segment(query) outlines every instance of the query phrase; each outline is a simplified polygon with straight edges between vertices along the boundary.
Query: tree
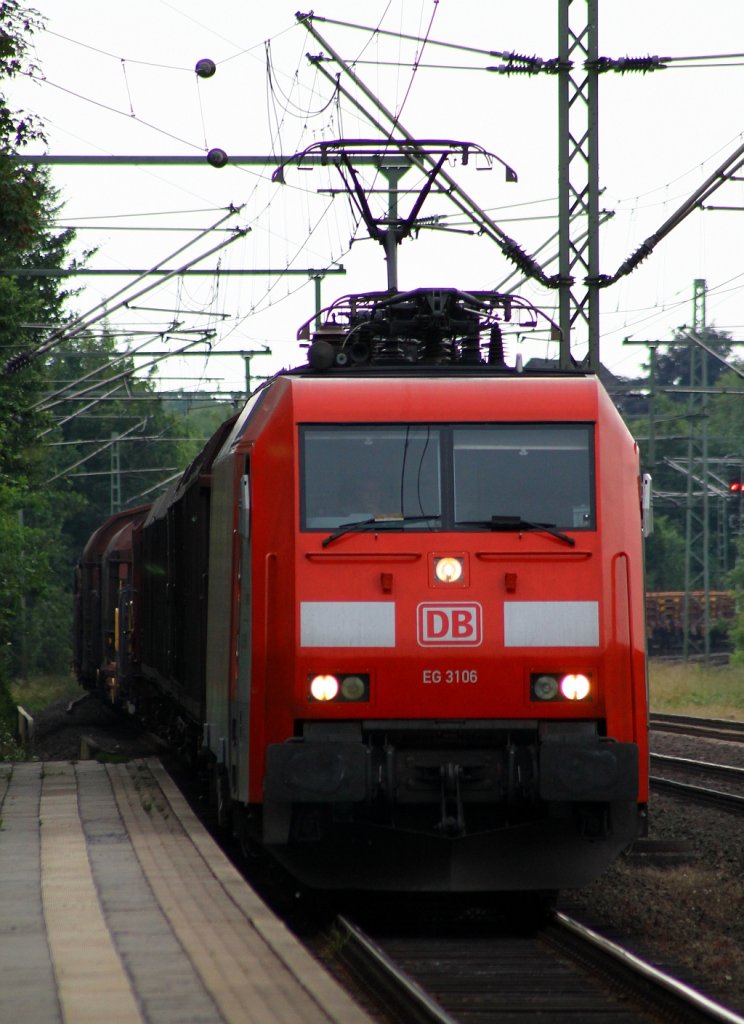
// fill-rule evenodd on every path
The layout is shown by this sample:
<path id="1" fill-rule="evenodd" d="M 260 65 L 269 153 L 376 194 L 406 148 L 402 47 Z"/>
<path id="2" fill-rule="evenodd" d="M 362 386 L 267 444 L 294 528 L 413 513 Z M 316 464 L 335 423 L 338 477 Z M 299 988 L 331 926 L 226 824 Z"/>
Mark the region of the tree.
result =
<path id="1" fill-rule="evenodd" d="M 704 367 L 709 387 L 713 386 L 726 369 L 721 360 L 708 353 L 687 338 L 681 330 L 677 332 L 675 342 L 669 346 L 666 352 L 657 352 L 655 363 L 655 374 L 657 387 L 689 386 L 691 382 L 691 368 L 693 351 L 702 362 L 697 365 Z M 723 359 L 727 359 L 731 352 L 733 344 L 730 333 L 707 327 L 696 334 L 705 345 Z M 681 393 L 673 397 L 680 401 L 687 400 L 687 394 Z"/>
<path id="2" fill-rule="evenodd" d="M 48 358 L 49 375 L 56 381 L 69 383 L 56 385 L 53 411 L 60 425 L 51 436 L 56 444 L 55 471 L 73 484 L 75 492 L 82 500 L 79 507 L 69 518 L 65 527 L 74 551 L 80 552 L 92 531 L 110 514 L 114 482 L 122 507 L 148 503 L 157 495 L 159 485 L 186 467 L 214 429 L 204 420 L 193 425 L 186 410 L 176 408 L 171 400 L 161 398 L 152 379 L 137 378 L 133 360 L 118 351 L 113 337 L 104 330 L 102 336 L 83 335 L 66 342 Z M 220 407 L 219 422 L 230 413 Z"/>
<path id="3" fill-rule="evenodd" d="M 61 635 L 70 616 L 62 582 L 55 573 L 66 544 L 60 526 L 72 500 L 66 487 L 50 488 L 43 486 L 49 475 L 46 454 L 37 437 L 50 421 L 46 415 L 32 410 L 46 379 L 43 362 L 34 361 L 17 374 L 0 374 L 0 654 L 0 692 L 11 674 L 28 666 L 32 652 L 37 658 L 46 638 Z M 44 169 L 17 161 L 27 143 L 43 141 L 43 130 L 35 117 L 12 109 L 0 94 L 0 245 L 6 262 L 21 267 L 64 268 L 73 234 L 69 231 L 57 233 L 50 229 L 58 198 Z M 66 294 L 61 279 L 9 276 L 0 277 L 0 363 L 38 343 L 31 324 L 60 322 Z M 29 48 L 32 35 L 43 26 L 39 16 L 15 0 L 0 3 L 0 81 L 30 70 Z M 39 607 L 45 608 L 44 623 L 31 645 L 25 629 Z"/>
<path id="4" fill-rule="evenodd" d="M 668 518 L 662 515 L 656 515 L 653 532 L 646 542 L 645 548 L 646 560 L 646 590 L 650 592 L 683 590 L 684 586 L 685 572 L 685 538 Z"/>
<path id="5" fill-rule="evenodd" d="M 735 344 L 727 333 L 706 329 L 701 335 L 703 343 L 721 357 L 716 358 L 683 338 L 680 344 L 671 345 L 666 354 L 656 353 L 656 395 L 653 407 L 655 446 L 652 466 L 649 449 L 650 424 L 649 411 L 627 422 L 635 436 L 640 438 L 643 466 L 653 474 L 656 509 L 666 517 L 668 525 L 681 537 L 685 536 L 688 507 L 688 468 L 692 471 L 693 512 L 699 523 L 703 508 L 700 483 L 703 471 L 702 444 L 704 425 L 707 454 L 708 482 L 708 564 L 711 589 L 726 587 L 725 574 L 735 555 L 730 526 L 731 504 L 723 495 L 728 468 L 744 464 L 744 404 L 741 400 L 742 379 L 721 361 L 735 365 Z M 690 384 L 690 363 L 693 350 L 698 360 L 705 360 L 705 374 L 697 372 L 694 383 L 699 386 L 705 378 L 709 387 L 732 392 L 692 396 L 681 388 Z M 670 574 L 662 569 L 665 562 L 653 553 L 660 549 L 649 542 L 649 579 Z M 698 538 L 695 556 L 702 559 L 699 528 L 695 527 Z M 691 452 L 693 460 L 690 468 L 688 463 Z"/>

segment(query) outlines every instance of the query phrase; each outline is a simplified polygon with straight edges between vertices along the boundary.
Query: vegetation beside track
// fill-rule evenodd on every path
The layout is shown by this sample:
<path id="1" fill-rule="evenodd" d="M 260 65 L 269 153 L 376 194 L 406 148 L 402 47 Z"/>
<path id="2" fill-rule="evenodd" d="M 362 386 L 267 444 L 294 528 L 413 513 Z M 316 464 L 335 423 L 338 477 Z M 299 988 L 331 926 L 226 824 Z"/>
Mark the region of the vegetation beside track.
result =
<path id="1" fill-rule="evenodd" d="M 71 674 L 41 675 L 24 679 L 15 680 L 11 685 L 10 690 L 13 706 L 21 705 L 29 714 L 33 715 L 43 710 L 56 701 L 67 698 L 71 700 L 81 696 L 85 693 Z"/>
<path id="2" fill-rule="evenodd" d="M 668 662 L 650 659 L 649 666 L 650 703 L 652 711 L 744 721 L 744 665 L 729 665 L 713 666 L 694 663 Z"/>
<path id="3" fill-rule="evenodd" d="M 27 679 L 16 679 L 7 689 L 0 684 L 0 761 L 18 761 L 26 759 L 26 752 L 18 743 L 16 738 L 18 705 L 22 706 L 32 717 L 56 702 L 62 700 L 73 700 L 84 693 L 70 673 L 63 674 L 31 676 Z"/>

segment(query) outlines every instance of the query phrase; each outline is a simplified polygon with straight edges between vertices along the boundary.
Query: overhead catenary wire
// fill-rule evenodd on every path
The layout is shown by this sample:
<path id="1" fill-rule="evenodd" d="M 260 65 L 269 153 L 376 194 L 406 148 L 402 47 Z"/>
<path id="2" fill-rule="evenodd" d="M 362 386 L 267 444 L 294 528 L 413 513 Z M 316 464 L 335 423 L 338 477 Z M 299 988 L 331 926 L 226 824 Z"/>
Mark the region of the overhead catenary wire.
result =
<path id="1" fill-rule="evenodd" d="M 624 73 L 632 71 L 645 72 L 656 70 L 740 67 L 744 64 L 744 55 L 736 55 L 739 59 L 730 62 L 712 55 L 708 57 L 690 58 L 680 58 L 648 56 L 633 58 L 604 58 L 605 63 L 596 70 L 603 72 L 613 71 Z M 490 65 L 429 63 L 413 60 L 384 61 L 378 60 L 362 60 L 354 58 L 353 62 L 355 66 L 362 65 L 397 68 L 421 68 L 427 70 L 507 74 L 526 73 L 534 74 L 542 70 L 554 70 L 552 65 L 548 68 L 540 67 L 541 62 L 537 58 L 535 68 L 527 66 L 517 67 L 505 65 L 497 66 Z M 696 61 L 707 61 L 707 63 L 693 63 Z M 512 58 L 516 55 L 504 55 Z"/>
<path id="2" fill-rule="evenodd" d="M 650 70 L 655 66 L 662 66 L 658 58 L 645 58 L 636 62 L 634 67 L 632 59 L 624 59 L 616 62 L 606 61 L 596 70 L 619 70 L 623 71 L 634 70 Z M 638 252 L 620 268 L 618 274 L 611 277 L 603 276 L 600 283 L 604 286 L 613 283 L 618 277 L 625 273 L 629 273 L 647 253 L 645 250 L 649 243 L 649 239 Z M 677 224 L 672 223 L 662 227 L 652 238 L 653 246 Z M 352 79 L 358 84 L 358 80 L 331 50 L 333 56 L 350 75 Z M 694 207 L 695 196 L 691 198 L 687 212 Z M 313 34 L 327 47 L 327 41 L 314 32 Z M 698 201 L 697 206 L 702 209 L 702 202 Z M 723 181 L 719 181 L 715 185 L 716 189 Z M 309 15 L 307 20 L 312 20 L 313 15 Z M 320 58 L 310 58 L 314 60 L 324 59 Z M 377 103 L 378 108 L 381 108 L 381 104 Z M 548 283 L 542 280 L 541 283 Z"/>
<path id="3" fill-rule="evenodd" d="M 423 40 L 421 42 L 421 47 L 412 66 L 412 72 L 404 95 L 398 106 L 388 137 L 392 138 L 402 112 L 409 97 L 419 66 L 419 56 L 423 51 L 427 44 L 437 11 L 439 0 L 434 0 L 430 18 Z"/>
<path id="4" fill-rule="evenodd" d="M 32 163 L 37 161 L 44 164 L 74 164 L 81 163 L 121 165 L 129 164 L 186 165 L 203 163 L 203 157 L 149 155 L 131 156 L 74 156 L 62 155 L 30 154 L 21 158 L 15 158 L 17 162 Z M 291 267 L 308 243 L 318 225 L 314 228 L 310 228 L 302 244 L 278 277 L 267 289 L 264 295 L 251 305 L 250 315 L 266 307 L 272 300 L 272 296 L 282 275 L 302 273 Z M 252 165 L 276 163 L 283 157 L 239 155 L 229 158 L 237 165 L 248 164 Z M 332 267 L 349 249 L 348 245 L 345 250 L 329 260 L 326 266 L 312 270 L 313 276 L 335 272 Z M 261 218 L 276 200 L 274 196 L 266 202 L 263 208 L 254 215 L 254 227 L 259 227 Z M 304 193 L 308 190 L 290 185 L 288 187 Z M 287 297 L 296 293 L 300 289 L 288 289 Z M 224 273 L 250 273 L 250 271 L 233 270 Z M 358 221 L 352 231 L 352 240 L 354 239 L 358 226 Z M 93 269 L 92 275 L 104 273 Z M 327 214 L 327 210 L 319 219 L 319 223 Z M 246 317 L 241 317 L 238 321 L 237 327 Z M 167 211 L 175 214 L 180 211 Z"/>
<path id="5" fill-rule="evenodd" d="M 54 82 L 44 77 L 44 84 L 99 108 L 123 117 L 130 121 L 135 121 L 142 126 L 158 132 L 166 137 L 195 149 L 202 151 L 203 147 L 199 144 L 183 138 L 172 133 L 159 126 L 145 120 L 133 113 L 122 110 Z M 36 81 L 40 81 L 37 77 L 25 72 L 21 72 Z"/>
<path id="6" fill-rule="evenodd" d="M 62 403 L 80 400 L 100 386 L 104 386 L 118 381 L 116 387 L 101 395 L 95 395 L 87 405 L 57 422 L 57 426 L 63 425 L 94 406 L 100 401 L 109 397 L 121 388 L 126 380 L 133 376 L 136 372 L 140 373 L 144 370 L 155 365 L 164 359 L 182 354 L 199 341 L 195 340 L 179 349 L 154 358 L 149 362 L 136 367 L 131 367 L 121 373 L 97 382 L 77 393 L 65 396 L 53 402 L 39 405 L 39 411 L 48 411 Z M 36 435 L 41 439 L 54 428 L 50 427 Z"/>
<path id="7" fill-rule="evenodd" d="M 131 282 L 81 316 L 53 332 L 45 342 L 34 350 L 24 352 L 7 360 L 3 368 L 3 375 L 8 375 L 15 372 L 33 359 L 45 354 L 59 344 L 82 333 L 92 325 L 108 317 L 111 313 L 163 284 L 164 282 L 219 251 L 245 235 L 251 228 L 237 228 L 232 236 L 189 261 L 181 267 L 173 270 L 133 294 L 127 295 L 126 299 L 120 297 L 137 285 L 144 275 L 139 276 Z M 163 264 L 184 252 L 208 233 L 212 228 L 207 228 L 195 238 L 156 264 L 149 272 L 157 271 Z M 230 207 L 229 212 L 212 226 L 219 226 L 228 218 L 237 214 L 241 208 Z M 119 299 L 115 304 L 109 304 L 115 299 Z"/>
<path id="8" fill-rule="evenodd" d="M 146 424 L 146 419 L 142 419 L 137 423 L 126 429 L 119 435 L 109 439 L 103 443 L 99 448 L 83 456 L 65 469 L 58 472 L 45 482 L 48 485 L 69 474 L 72 470 L 77 468 L 103 452 L 119 441 L 125 438 L 134 431 L 139 429 L 143 429 Z"/>
<path id="9" fill-rule="evenodd" d="M 116 440 L 121 441 L 125 440 L 129 443 L 152 443 L 161 442 L 165 443 L 198 441 L 205 444 L 209 437 L 180 437 L 160 435 L 146 435 L 134 437 L 125 437 L 121 434 Z M 79 438 L 65 441 L 52 441 L 44 443 L 46 448 L 59 447 L 80 447 L 91 444 L 101 444 L 111 440 L 102 438 L 90 439 Z"/>
<path id="10" fill-rule="evenodd" d="M 129 63 L 158 68 L 161 70 L 171 70 L 179 72 L 188 72 L 190 76 L 193 72 L 193 68 L 189 67 L 165 64 L 139 60 L 132 58 L 126 58 L 77 39 L 72 38 L 63 34 L 46 27 L 45 32 L 50 35 L 63 40 L 74 45 L 91 51 L 110 58 L 117 61 L 125 61 Z"/>
<path id="11" fill-rule="evenodd" d="M 426 41 L 428 45 L 472 53 L 484 56 L 499 57 L 508 57 L 510 52 L 490 49 L 485 49 L 452 42 L 429 38 L 425 40 L 422 36 L 418 35 L 383 29 L 379 27 L 361 25 L 356 23 L 328 18 L 311 12 L 307 14 L 298 13 L 296 17 L 301 21 L 310 18 L 321 23 L 359 30 L 375 35 L 392 37 L 420 43 Z M 360 59 L 355 58 L 355 63 Z"/>
<path id="12" fill-rule="evenodd" d="M 70 401 L 81 399 L 102 385 L 106 385 L 119 380 L 123 380 L 154 366 L 166 358 L 173 357 L 183 354 L 194 345 L 200 343 L 201 339 L 195 339 L 179 349 L 159 355 L 138 366 L 132 366 L 118 374 L 94 382 L 87 387 L 70 394 L 63 394 L 51 401 L 47 398 L 43 399 L 33 408 L 43 412 Z M 114 365 L 127 358 L 130 353 L 113 360 Z"/>
<path id="13" fill-rule="evenodd" d="M 165 487 L 169 484 L 173 482 L 181 476 L 183 471 L 179 470 L 170 476 L 127 500 L 126 504 L 129 505 L 140 499 L 145 497 L 154 492 Z M 168 472 L 169 470 L 166 469 L 162 471 Z"/>
<path id="14" fill-rule="evenodd" d="M 34 351 L 33 356 L 44 354 L 55 344 L 57 338 L 68 338 L 105 318 L 112 310 L 124 306 L 138 296 L 131 296 L 112 307 L 111 303 L 118 299 L 139 282 L 145 275 L 143 274 L 100 302 L 71 322 L 53 332 L 50 337 L 42 347 Z M 150 272 L 159 270 L 166 263 L 180 255 L 230 218 L 240 212 L 241 208 L 230 206 L 223 217 L 219 218 L 214 224 L 198 233 L 191 241 L 180 247 L 150 268 Z M 199 258 L 192 262 L 197 262 L 207 255 Z M 101 316 L 96 315 L 102 310 Z"/>
<path id="15" fill-rule="evenodd" d="M 172 471 L 177 468 L 172 466 L 160 467 L 141 467 L 136 467 L 117 470 L 118 475 L 137 475 L 151 473 L 160 473 Z M 73 478 L 77 478 L 101 476 L 110 477 L 112 473 L 110 469 L 103 470 L 89 471 L 81 473 L 72 473 L 62 474 Z M 118 439 L 114 439 L 113 443 L 117 443 Z M 162 486 L 162 483 L 156 486 Z"/>
<path id="16" fill-rule="evenodd" d="M 256 298 L 257 296 L 261 296 L 261 288 L 257 287 L 251 294 L 251 299 L 255 298 L 255 301 L 251 307 L 251 309 L 256 308 L 262 308 L 271 303 L 275 303 L 281 295 L 277 294 L 283 292 L 283 286 L 280 284 L 278 289 L 277 286 L 278 282 L 272 282 L 271 287 L 265 296 Z M 301 94 L 301 90 L 297 91 L 291 90 L 291 87 L 285 88 L 289 80 L 288 78 L 280 77 L 280 84 L 285 92 L 290 95 L 295 99 L 299 98 L 301 103 L 303 98 Z M 313 110 L 317 107 L 317 103 L 313 104 L 312 99 L 307 99 L 307 106 Z M 400 37 L 400 32 L 392 32 L 388 34 L 392 37 Z M 123 59 L 116 54 L 111 54 L 112 59 L 120 60 Z M 417 40 L 417 42 L 421 42 L 421 36 L 411 36 L 411 38 Z M 430 38 L 429 43 L 433 45 L 440 41 Z M 279 63 L 278 58 L 278 45 L 275 45 L 275 55 L 277 55 L 277 63 Z M 116 50 L 117 43 L 113 40 L 113 45 L 108 48 Z M 448 52 L 453 52 L 458 48 L 456 44 L 452 44 L 452 49 Z M 373 43 L 374 41 L 374 28 L 370 33 Z M 344 97 L 342 101 L 348 111 L 348 106 Z M 115 70 L 112 65 L 111 72 L 112 79 L 115 72 Z M 390 103 L 391 109 L 395 110 L 395 103 Z M 475 47 L 471 47 L 472 51 L 481 52 Z M 122 109 L 126 107 L 126 103 L 122 100 Z M 159 121 L 157 117 L 151 117 L 150 120 Z M 378 18 L 373 19 L 370 19 L 374 25 Z M 324 21 L 328 20 L 329 22 L 333 19 L 319 19 L 319 21 Z M 366 31 L 368 30 L 365 26 L 358 26 Z M 144 114 L 154 113 L 152 111 L 148 110 Z M 342 52 L 346 53 L 350 48 L 348 48 L 342 51 Z M 503 223 L 497 216 L 495 219 L 499 220 L 499 223 Z M 247 306 L 246 302 L 244 309 L 240 312 L 244 312 Z M 457 213 L 458 218 L 462 216 L 458 211 Z M 488 53 L 495 52 L 490 50 L 488 51 L 483 51 Z M 135 85 L 134 79 L 132 76 L 132 84 Z M 409 52 L 412 48 L 412 46 L 408 46 Z M 507 51 L 503 50 L 498 52 L 506 53 Z M 659 220 L 663 219 L 663 214 L 659 219 Z M 618 255 L 623 256 L 622 251 Z M 346 24 L 343 22 L 339 22 L 339 24 Z M 709 47 L 709 49 L 713 49 L 716 47 Z M 481 35 L 481 39 L 486 38 Z M 539 251 L 535 254 L 539 256 Z M 403 82 L 402 87 L 404 87 L 405 83 Z M 164 76 L 168 78 L 173 76 Z M 531 248 L 529 251 L 534 252 Z M 193 127 L 197 127 L 195 123 Z M 189 134 L 188 130 L 185 134 Z M 274 227 L 278 225 L 270 225 Z M 291 65 L 289 70 L 292 70 Z M 110 122 L 113 119 L 109 118 Z M 644 235 L 648 233 L 645 231 Z M 506 224 L 502 225 L 506 227 Z M 156 323 L 155 326 L 159 326 Z M 302 81 L 300 84 L 303 85 Z M 689 46 L 687 48 L 689 51 Z M 405 52 L 404 48 L 403 52 Z M 130 71 L 131 73 L 131 66 Z M 632 242 L 632 235 L 631 240 Z"/>
<path id="17" fill-rule="evenodd" d="M 614 283 L 622 277 L 629 274 L 652 253 L 656 246 L 694 210 L 744 166 L 744 144 L 742 144 L 710 175 L 702 185 L 677 208 L 672 215 L 629 256 L 613 275 L 602 275 L 599 281 L 600 287 L 606 287 Z"/>
<path id="18" fill-rule="evenodd" d="M 449 197 L 454 204 L 489 237 L 500 247 L 504 255 L 518 266 L 527 275 L 534 278 L 546 287 L 552 288 L 557 286 L 557 279 L 548 277 L 541 266 L 496 224 L 490 217 L 462 188 L 448 173 L 443 170 L 439 174 L 449 187 Z M 309 29 L 320 43 L 328 50 L 332 59 L 340 64 L 357 87 L 377 108 L 382 114 L 411 145 L 412 152 L 408 153 L 409 158 L 422 169 L 424 165 L 432 166 L 432 161 L 421 151 L 416 156 L 417 146 L 416 140 L 395 117 L 342 60 L 328 42 L 309 24 Z M 389 131 L 339 82 L 338 87 L 343 93 L 369 120 L 386 137 Z M 312 57 L 308 54 L 309 58 L 330 81 L 335 81 L 323 67 L 320 57 Z"/>
<path id="19" fill-rule="evenodd" d="M 320 116 L 330 108 L 336 97 L 335 93 L 316 110 L 310 110 L 295 103 L 291 96 L 286 94 L 280 87 L 276 77 L 271 49 L 271 40 L 267 40 L 265 44 L 266 62 L 266 72 L 268 88 L 272 98 L 278 94 L 283 102 L 285 112 L 292 110 L 299 116 L 306 119 Z"/>
<path id="20" fill-rule="evenodd" d="M 549 70 L 554 70 L 554 62 L 543 60 L 536 56 L 519 55 L 513 51 L 479 47 L 410 34 L 352 22 L 329 18 L 310 12 L 306 14 L 297 14 L 298 19 L 310 18 L 322 23 L 369 33 L 373 36 L 386 36 L 421 43 L 426 42 L 429 46 L 443 48 L 485 57 L 495 57 L 509 61 L 519 61 Z M 738 62 L 744 61 L 744 53 L 740 52 L 718 54 L 663 56 L 649 55 L 642 57 L 600 58 L 601 65 L 597 70 L 604 71 L 609 70 L 625 72 L 632 70 L 652 70 L 648 62 L 653 62 L 659 65 L 689 65 L 718 66 L 718 61 L 734 61 Z M 353 60 L 355 64 L 374 62 L 364 61 L 357 57 Z M 504 69 L 485 68 L 477 70 L 502 70 Z M 455 70 L 470 70 L 459 67 Z M 633 67 L 633 62 L 639 66 Z"/>
<path id="21" fill-rule="evenodd" d="M 31 410 L 47 410 L 65 400 L 65 396 L 72 388 L 78 388 L 86 381 L 98 376 L 134 355 L 157 338 L 162 342 L 170 332 L 166 331 L 161 333 L 147 332 L 147 336 L 135 348 L 125 352 L 117 354 L 97 352 L 91 354 L 100 357 L 104 355 L 109 356 L 103 366 L 95 367 L 82 376 L 67 382 L 62 387 L 41 399 L 35 404 L 31 406 Z M 76 391 L 77 396 L 86 392 L 84 391 Z M 201 341 L 206 339 L 200 338 L 196 341 Z M 98 381 L 96 386 L 102 382 Z M 174 328 L 178 325 L 174 323 Z"/>
<path id="22" fill-rule="evenodd" d="M 510 239 L 470 197 L 458 183 L 442 170 L 439 174 L 449 187 L 451 201 L 480 226 L 501 248 L 511 258 L 529 268 L 532 276 L 544 284 L 548 284 L 538 266 L 522 251 L 514 240 Z M 331 55 L 330 59 L 336 61 L 363 95 L 372 102 L 380 112 L 410 144 L 414 154 L 418 149 L 417 139 L 406 130 L 378 97 L 353 72 L 326 39 L 319 34 L 312 24 L 314 15 L 298 13 L 297 16 L 315 38 Z M 388 138 L 390 131 L 345 88 L 321 67 L 324 56 L 312 56 L 308 53 L 308 58 L 329 81 L 335 84 L 373 126 Z M 407 156 L 423 170 L 425 165 L 431 168 L 434 161 L 421 152 L 415 157 Z M 508 180 L 516 180 L 516 174 L 507 167 Z"/>

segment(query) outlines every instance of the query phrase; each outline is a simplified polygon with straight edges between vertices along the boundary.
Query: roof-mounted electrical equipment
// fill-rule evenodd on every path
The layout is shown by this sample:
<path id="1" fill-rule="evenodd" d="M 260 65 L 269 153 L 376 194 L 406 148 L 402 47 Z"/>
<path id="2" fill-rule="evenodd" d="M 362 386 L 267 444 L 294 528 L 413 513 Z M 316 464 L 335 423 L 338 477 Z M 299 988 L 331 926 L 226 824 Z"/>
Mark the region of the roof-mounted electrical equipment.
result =
<path id="1" fill-rule="evenodd" d="M 305 323 L 298 332 L 298 340 L 308 341 L 308 364 L 317 371 L 363 367 L 487 367 L 509 369 L 504 333 L 505 328 L 518 333 L 542 328 L 542 334 L 555 338 L 558 328 L 545 314 L 517 295 L 488 291 L 467 292 L 455 289 L 421 288 L 405 292 L 376 292 L 344 296 Z M 518 356 L 512 369 L 520 369 Z"/>

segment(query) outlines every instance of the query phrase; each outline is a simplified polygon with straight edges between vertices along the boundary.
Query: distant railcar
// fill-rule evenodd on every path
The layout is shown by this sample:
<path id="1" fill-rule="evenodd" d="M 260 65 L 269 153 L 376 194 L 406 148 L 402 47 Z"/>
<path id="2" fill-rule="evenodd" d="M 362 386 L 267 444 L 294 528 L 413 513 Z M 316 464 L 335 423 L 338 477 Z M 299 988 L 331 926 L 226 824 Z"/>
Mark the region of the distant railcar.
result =
<path id="1" fill-rule="evenodd" d="M 650 592 L 646 595 L 646 622 L 649 653 L 658 655 L 679 653 L 683 650 L 685 635 L 685 599 L 687 595 L 687 624 L 688 642 L 700 644 L 706 630 L 705 591 L 691 591 L 688 596 L 683 590 L 682 591 Z M 728 591 L 709 591 L 708 617 L 709 643 L 713 650 L 725 650 L 729 648 L 728 629 L 736 617 L 736 606 L 734 594 Z"/>
<path id="2" fill-rule="evenodd" d="M 144 517 L 149 506 L 141 506 L 113 515 L 93 533 L 85 547 L 75 572 L 73 630 L 73 666 L 78 679 L 82 685 L 92 689 L 102 684 L 111 689 L 104 679 L 113 680 L 118 672 L 117 664 L 128 664 L 127 629 L 121 616 L 122 602 L 127 600 L 132 588 L 132 530 Z M 116 692 L 108 694 L 112 699 L 117 700 Z"/>

